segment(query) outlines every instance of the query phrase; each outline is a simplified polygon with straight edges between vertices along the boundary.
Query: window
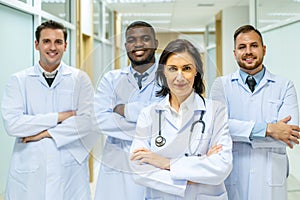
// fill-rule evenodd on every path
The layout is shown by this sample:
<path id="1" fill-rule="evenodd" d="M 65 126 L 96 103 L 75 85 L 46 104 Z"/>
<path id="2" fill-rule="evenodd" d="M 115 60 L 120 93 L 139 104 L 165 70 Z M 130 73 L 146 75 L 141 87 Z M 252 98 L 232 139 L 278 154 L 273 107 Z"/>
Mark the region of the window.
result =
<path id="1" fill-rule="evenodd" d="M 67 0 L 42 0 L 42 10 L 46 11 L 47 12 L 64 20 L 71 22 L 71 11 L 70 13 L 71 7 L 71 1 Z"/>

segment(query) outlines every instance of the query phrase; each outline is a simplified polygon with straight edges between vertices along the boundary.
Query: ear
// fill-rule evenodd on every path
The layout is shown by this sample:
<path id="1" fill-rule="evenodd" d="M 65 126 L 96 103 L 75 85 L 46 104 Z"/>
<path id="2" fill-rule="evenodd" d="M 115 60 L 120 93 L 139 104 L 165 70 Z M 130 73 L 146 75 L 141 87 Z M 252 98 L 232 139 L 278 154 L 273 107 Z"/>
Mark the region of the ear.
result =
<path id="1" fill-rule="evenodd" d="M 155 50 L 157 50 L 159 43 L 157 39 L 155 41 Z"/>
<path id="2" fill-rule="evenodd" d="M 35 49 L 38 50 L 39 50 L 39 43 L 36 39 L 35 41 Z"/>
<path id="3" fill-rule="evenodd" d="M 64 51 L 66 51 L 67 47 L 68 42 L 67 44 L 66 40 L 64 46 Z"/>

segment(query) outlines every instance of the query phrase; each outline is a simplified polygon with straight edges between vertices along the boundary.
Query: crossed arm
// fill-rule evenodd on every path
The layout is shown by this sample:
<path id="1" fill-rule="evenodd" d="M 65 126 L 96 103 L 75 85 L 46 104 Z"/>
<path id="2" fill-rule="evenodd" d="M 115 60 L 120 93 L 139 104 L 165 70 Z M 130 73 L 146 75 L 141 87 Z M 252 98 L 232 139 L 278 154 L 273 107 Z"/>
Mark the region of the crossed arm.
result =
<path id="1" fill-rule="evenodd" d="M 47 132 L 49 131 L 45 130 L 35 135 L 29 136 L 22 138 L 22 142 L 25 143 L 36 141 L 38 141 L 44 138 L 51 138 L 51 135 Z M 67 111 L 65 112 L 59 112 L 58 114 L 58 118 L 57 122 L 58 124 L 62 122 L 70 117 L 71 117 L 76 115 L 76 111 Z"/>
<path id="2" fill-rule="evenodd" d="M 266 136 L 270 136 L 277 140 L 280 140 L 284 142 L 291 148 L 293 148 L 293 146 L 292 142 L 296 143 L 294 144 L 299 144 L 298 138 L 299 140 L 300 138 L 300 133 L 299 135 L 300 130 L 299 126 L 295 125 L 290 125 L 286 123 L 291 120 L 291 116 L 289 116 L 285 118 L 277 122 L 278 123 L 273 123 L 267 124 Z"/>
<path id="3" fill-rule="evenodd" d="M 139 160 L 139 164 L 143 164 L 144 163 L 152 165 L 161 169 L 170 170 L 170 159 L 167 158 L 159 155 L 145 148 L 139 148 L 135 150 L 134 150 L 132 155 L 130 159 L 133 161 Z M 211 147 L 207 153 L 207 156 L 210 156 L 219 152 L 222 150 L 222 145 L 215 145 Z"/>

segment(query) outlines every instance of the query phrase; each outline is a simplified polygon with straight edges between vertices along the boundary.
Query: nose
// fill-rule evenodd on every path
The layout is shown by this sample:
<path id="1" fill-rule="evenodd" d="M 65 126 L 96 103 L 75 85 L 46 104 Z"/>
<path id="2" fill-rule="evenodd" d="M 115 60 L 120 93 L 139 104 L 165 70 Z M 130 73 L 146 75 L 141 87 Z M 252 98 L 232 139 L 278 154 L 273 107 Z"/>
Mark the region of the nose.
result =
<path id="1" fill-rule="evenodd" d="M 249 47 L 248 45 L 246 48 L 246 53 L 249 54 L 252 52 L 251 49 L 250 45 Z"/>
<path id="2" fill-rule="evenodd" d="M 53 50 L 57 49 L 56 48 L 56 47 L 55 43 L 51 43 L 50 45 L 50 49 Z"/>
<path id="3" fill-rule="evenodd" d="M 181 70 L 178 70 L 177 74 L 176 75 L 176 80 L 183 80 L 184 78 L 183 74 Z"/>
<path id="4" fill-rule="evenodd" d="M 144 45 L 144 43 L 142 39 L 137 39 L 135 43 L 135 47 L 143 47 Z"/>

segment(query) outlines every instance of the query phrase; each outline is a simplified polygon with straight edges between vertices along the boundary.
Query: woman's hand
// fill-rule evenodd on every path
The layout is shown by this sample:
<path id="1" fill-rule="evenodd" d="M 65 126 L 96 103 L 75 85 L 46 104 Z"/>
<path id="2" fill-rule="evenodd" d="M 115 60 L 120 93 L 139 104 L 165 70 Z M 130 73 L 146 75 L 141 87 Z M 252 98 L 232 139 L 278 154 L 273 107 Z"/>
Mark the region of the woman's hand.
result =
<path id="1" fill-rule="evenodd" d="M 149 150 L 144 148 L 139 148 L 134 151 L 130 159 L 134 161 L 137 160 L 139 161 L 139 165 L 140 164 L 146 163 L 154 166 L 159 168 L 169 170 L 170 168 L 170 159 L 168 159 L 157 154 L 156 154 Z"/>
<path id="2" fill-rule="evenodd" d="M 222 150 L 222 145 L 218 144 L 219 145 L 214 145 L 208 150 L 207 155 L 208 156 L 212 156 L 210 155 L 216 154 Z"/>

